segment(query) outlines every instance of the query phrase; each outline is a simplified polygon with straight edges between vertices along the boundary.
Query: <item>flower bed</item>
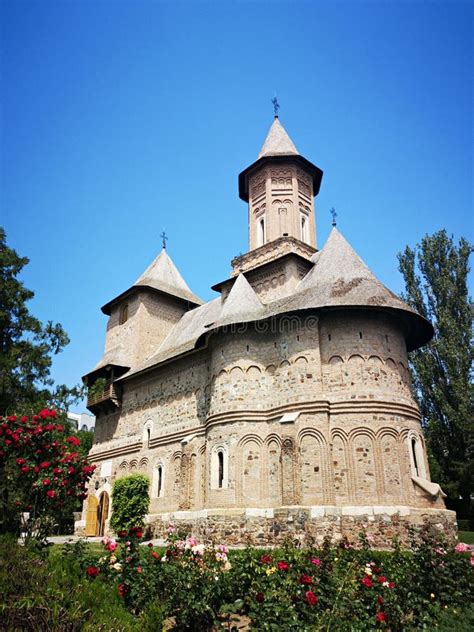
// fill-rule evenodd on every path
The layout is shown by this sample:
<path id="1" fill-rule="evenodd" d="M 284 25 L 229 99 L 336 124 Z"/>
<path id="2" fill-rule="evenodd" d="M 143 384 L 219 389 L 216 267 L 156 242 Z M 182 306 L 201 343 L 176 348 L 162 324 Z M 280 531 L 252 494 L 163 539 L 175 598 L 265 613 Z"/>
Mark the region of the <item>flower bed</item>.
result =
<path id="1" fill-rule="evenodd" d="M 269 630 L 351 630 L 388 629 L 393 630 L 418 629 L 435 624 L 442 614 L 449 610 L 454 616 L 470 603 L 472 592 L 471 578 L 474 561 L 466 545 L 459 544 L 454 548 L 433 540 L 428 532 L 414 534 L 411 550 L 404 550 L 396 546 L 394 552 L 373 551 L 362 533 L 358 549 L 344 542 L 336 548 L 327 541 L 321 549 L 303 548 L 289 543 L 282 548 L 264 552 L 250 547 L 229 552 L 225 545 L 204 544 L 170 526 L 166 548 L 158 550 L 150 543 L 144 547 L 139 545 L 143 534 L 140 528 L 118 533 L 118 539 L 103 538 L 105 554 L 97 560 L 92 572 L 90 566 L 85 570 L 91 581 L 103 581 L 115 588 L 127 608 L 139 616 L 159 594 L 164 616 L 171 617 L 177 630 L 209 630 L 235 615 L 248 615 L 252 629 Z"/>
<path id="2" fill-rule="evenodd" d="M 270 550 L 248 548 L 229 551 L 224 544 L 202 543 L 170 526 L 166 547 L 156 547 L 151 543 L 143 543 L 143 531 L 138 527 L 118 533 L 117 538 L 104 538 L 101 552 L 94 551 L 82 541 L 64 547 L 61 558 L 54 552 L 55 565 L 49 581 L 56 581 L 62 564 L 63 580 L 71 583 L 70 592 L 76 595 L 76 613 L 83 607 L 83 614 L 74 630 L 88 630 L 100 624 L 106 629 L 147 631 L 165 629 L 206 631 L 222 629 L 359 631 L 383 629 L 392 631 L 432 629 L 466 631 L 472 629 L 474 621 L 472 574 L 474 558 L 466 545 L 451 546 L 432 538 L 427 531 L 413 535 L 411 549 L 396 547 L 392 552 L 373 550 L 362 534 L 358 548 L 344 543 L 336 547 L 327 542 L 319 548 L 297 546 L 289 542 L 283 547 Z M 18 591 L 14 600 L 10 599 L 9 605 L 17 615 L 16 606 L 20 601 Z M 65 604 L 58 603 L 70 614 L 72 606 L 64 596 Z M 84 603 L 91 595 L 95 595 L 95 601 Z M 101 600 L 106 594 L 108 601 L 105 606 Z M 73 583 L 81 587 L 79 591 L 72 587 Z"/>

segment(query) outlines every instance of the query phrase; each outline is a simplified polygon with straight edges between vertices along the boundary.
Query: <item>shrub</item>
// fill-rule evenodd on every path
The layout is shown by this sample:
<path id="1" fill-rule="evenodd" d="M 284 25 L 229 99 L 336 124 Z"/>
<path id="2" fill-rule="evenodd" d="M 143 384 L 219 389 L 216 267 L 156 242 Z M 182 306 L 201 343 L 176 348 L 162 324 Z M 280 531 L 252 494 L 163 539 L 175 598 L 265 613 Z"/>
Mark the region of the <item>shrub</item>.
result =
<path id="1" fill-rule="evenodd" d="M 80 452 L 80 439 L 73 435 L 68 436 L 67 427 L 64 422 L 58 423 L 56 410 L 43 409 L 36 416 L 21 416 L 11 415 L 4 419 L 0 417 L 0 531 L 17 533 L 21 530 L 26 540 L 33 538 L 43 542 L 50 533 L 55 523 L 65 515 L 72 515 L 78 501 L 86 497 L 86 484 L 95 468 Z"/>
<path id="2" fill-rule="evenodd" d="M 143 526 L 145 516 L 148 510 L 149 502 L 149 478 L 141 474 L 135 474 L 130 476 L 116 480 L 113 487 L 112 496 L 113 513 L 111 519 L 111 527 L 117 532 L 123 530 L 127 531 L 133 527 L 138 527 Z"/>

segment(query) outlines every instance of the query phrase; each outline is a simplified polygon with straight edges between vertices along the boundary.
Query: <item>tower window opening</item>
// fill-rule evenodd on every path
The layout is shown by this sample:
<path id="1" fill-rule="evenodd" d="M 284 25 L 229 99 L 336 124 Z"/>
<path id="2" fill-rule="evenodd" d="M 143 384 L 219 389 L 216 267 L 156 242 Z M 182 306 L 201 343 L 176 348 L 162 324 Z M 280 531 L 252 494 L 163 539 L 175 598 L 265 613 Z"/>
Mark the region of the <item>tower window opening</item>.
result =
<path id="1" fill-rule="evenodd" d="M 223 451 L 219 451 L 217 454 L 218 460 L 218 488 L 222 490 L 224 478 L 224 456 Z"/>
<path id="2" fill-rule="evenodd" d="M 301 240 L 305 242 L 309 241 L 308 240 L 307 229 L 307 219 L 306 217 L 302 215 L 301 218 Z"/>
<path id="3" fill-rule="evenodd" d="M 362 339 L 363 337 L 363 336 L 362 332 L 359 332 L 359 338 Z"/>
<path id="4" fill-rule="evenodd" d="M 419 471 L 416 453 L 416 439 L 412 437 L 411 443 L 412 453 L 414 465 L 415 473 L 416 471 L 416 476 L 419 476 Z"/>
<path id="5" fill-rule="evenodd" d="M 331 334 L 328 334 L 328 340 L 331 341 Z"/>
<path id="6" fill-rule="evenodd" d="M 157 474 L 158 478 L 157 485 L 157 497 L 161 497 L 162 493 L 163 475 L 163 469 L 161 465 L 157 467 Z"/>
<path id="7" fill-rule="evenodd" d="M 249 345 L 246 345 L 246 350 L 248 353 L 250 349 Z"/>
<path id="8" fill-rule="evenodd" d="M 150 445 L 151 433 L 151 429 L 149 428 L 147 428 L 147 446 L 149 449 Z"/>
<path id="9" fill-rule="evenodd" d="M 120 308 L 119 319 L 119 324 L 121 325 L 125 323 L 128 319 L 128 303 L 124 303 Z"/>
<path id="10" fill-rule="evenodd" d="M 262 218 L 258 220 L 257 230 L 258 232 L 257 238 L 257 242 L 258 246 L 263 246 L 266 242 L 265 218 L 263 216 Z"/>

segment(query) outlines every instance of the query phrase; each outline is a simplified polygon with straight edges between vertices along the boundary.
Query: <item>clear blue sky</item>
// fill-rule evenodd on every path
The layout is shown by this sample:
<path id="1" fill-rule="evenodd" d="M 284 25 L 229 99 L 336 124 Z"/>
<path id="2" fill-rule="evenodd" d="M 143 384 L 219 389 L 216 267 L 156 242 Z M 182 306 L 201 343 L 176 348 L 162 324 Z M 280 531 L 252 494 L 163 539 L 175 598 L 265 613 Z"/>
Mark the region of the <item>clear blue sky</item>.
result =
<path id="1" fill-rule="evenodd" d="M 30 309 L 41 319 L 62 322 L 72 342 L 54 362 L 55 380 L 73 385 L 101 358 L 106 322 L 100 306 L 130 286 L 159 252 L 162 228 L 169 234 L 169 253 L 194 292 L 206 300 L 215 296 L 209 286 L 229 276 L 231 257 L 247 250 L 247 208 L 237 195 L 237 174 L 255 160 L 273 117 L 271 99 L 276 91 L 281 104 L 280 118 L 301 153 L 325 171 L 317 201 L 318 243 L 322 247 L 330 228 L 329 207 L 336 206 L 340 230 L 380 279 L 396 292 L 402 289 L 395 253 L 440 228 L 472 238 L 472 174 L 473 3 L 452 1 L 304 2 L 156 2 L 2 1 L 1 6 L 1 67 L 2 75 L 0 221 L 7 230 L 8 243 L 31 260 L 23 275 L 24 283 L 36 293 Z"/>

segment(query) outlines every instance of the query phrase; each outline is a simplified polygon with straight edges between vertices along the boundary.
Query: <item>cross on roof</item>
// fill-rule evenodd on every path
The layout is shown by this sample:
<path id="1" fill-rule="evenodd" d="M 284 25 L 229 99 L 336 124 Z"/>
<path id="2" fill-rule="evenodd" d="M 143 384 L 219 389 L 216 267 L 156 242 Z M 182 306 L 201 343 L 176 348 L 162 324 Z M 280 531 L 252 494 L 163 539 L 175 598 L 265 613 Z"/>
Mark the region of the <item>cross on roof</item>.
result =
<path id="1" fill-rule="evenodd" d="M 168 238 L 164 230 L 163 231 L 160 236 L 162 239 L 162 243 L 163 249 L 166 249 L 166 243 L 168 240 Z"/>
<path id="2" fill-rule="evenodd" d="M 333 206 L 330 210 L 330 212 L 332 216 L 332 226 L 335 227 L 336 225 L 336 221 L 337 213 L 334 207 Z"/>
<path id="3" fill-rule="evenodd" d="M 271 101 L 274 107 L 274 114 L 275 118 L 278 118 L 278 111 L 280 107 L 279 103 L 278 102 L 276 94 L 275 96 Z"/>

